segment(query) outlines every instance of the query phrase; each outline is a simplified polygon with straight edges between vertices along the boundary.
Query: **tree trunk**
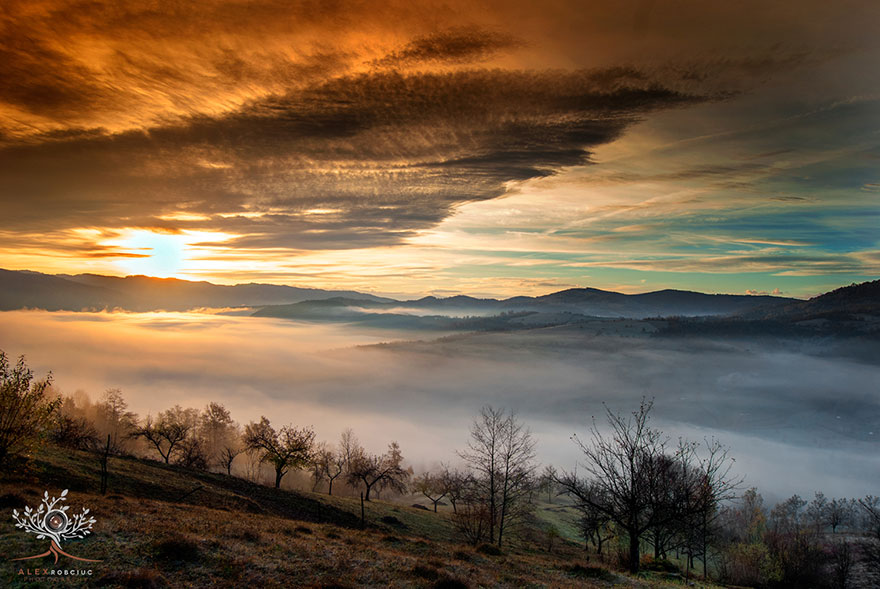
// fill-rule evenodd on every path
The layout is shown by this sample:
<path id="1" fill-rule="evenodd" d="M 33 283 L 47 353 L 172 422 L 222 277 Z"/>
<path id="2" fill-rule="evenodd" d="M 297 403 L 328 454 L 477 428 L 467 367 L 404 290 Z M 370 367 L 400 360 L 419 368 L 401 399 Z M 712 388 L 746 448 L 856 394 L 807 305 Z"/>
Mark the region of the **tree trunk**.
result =
<path id="1" fill-rule="evenodd" d="M 629 569 L 631 573 L 638 573 L 640 562 L 640 550 L 639 535 L 632 530 L 628 531 L 629 539 Z"/>
<path id="2" fill-rule="evenodd" d="M 330 478 L 332 479 L 329 479 L 328 490 L 328 495 L 331 495 L 332 497 L 332 488 L 334 479 Z"/>
<path id="3" fill-rule="evenodd" d="M 276 470 L 275 487 L 275 489 L 280 489 L 280 487 L 281 481 L 284 475 L 284 473 L 280 470 Z"/>

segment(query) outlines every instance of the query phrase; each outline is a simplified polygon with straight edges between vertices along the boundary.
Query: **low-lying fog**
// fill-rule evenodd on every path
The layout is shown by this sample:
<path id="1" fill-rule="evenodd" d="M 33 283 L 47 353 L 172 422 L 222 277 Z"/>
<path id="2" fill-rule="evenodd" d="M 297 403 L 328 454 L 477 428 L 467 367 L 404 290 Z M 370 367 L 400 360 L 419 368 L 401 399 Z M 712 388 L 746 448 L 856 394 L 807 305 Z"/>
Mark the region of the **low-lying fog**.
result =
<path id="1" fill-rule="evenodd" d="M 880 492 L 880 362 L 865 359 L 880 356 L 864 349 L 851 356 L 834 345 L 691 341 L 641 337 L 594 336 L 572 328 L 453 336 L 436 341 L 437 334 L 395 333 L 263 318 L 197 313 L 85 313 L 19 311 L 0 313 L 0 347 L 10 356 L 24 355 L 39 377 L 52 370 L 57 388 L 68 394 L 82 388 L 96 398 L 107 388 L 121 388 L 132 410 L 144 416 L 177 404 L 200 407 L 213 400 L 224 403 L 242 424 L 266 414 L 274 424 L 314 425 L 320 439 L 336 441 L 341 430 L 351 426 L 367 448 L 381 452 L 392 438 L 399 441 L 406 457 L 417 469 L 455 459 L 455 449 L 464 447 L 471 419 L 482 404 L 515 408 L 539 440 L 539 459 L 567 469 L 573 466 L 579 455 L 569 438 L 572 433 L 586 434 L 592 415 L 602 420 L 603 402 L 620 411 L 633 411 L 643 395 L 655 398 L 654 424 L 675 438 L 715 436 L 731 448 L 738 470 L 770 500 L 795 493 L 855 496 Z M 420 337 L 424 341 L 380 346 L 368 345 Z"/>

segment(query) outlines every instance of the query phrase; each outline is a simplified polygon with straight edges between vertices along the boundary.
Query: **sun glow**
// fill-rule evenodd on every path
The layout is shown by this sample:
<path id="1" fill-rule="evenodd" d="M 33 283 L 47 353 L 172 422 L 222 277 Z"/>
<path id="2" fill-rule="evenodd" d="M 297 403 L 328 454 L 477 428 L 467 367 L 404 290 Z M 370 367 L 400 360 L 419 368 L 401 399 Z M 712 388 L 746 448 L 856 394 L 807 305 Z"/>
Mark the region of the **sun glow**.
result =
<path id="1" fill-rule="evenodd" d="M 126 230 L 118 238 L 106 241 L 103 245 L 118 247 L 128 255 L 114 262 L 115 266 L 129 274 L 140 274 L 164 278 L 185 278 L 192 269 L 191 262 L 210 244 L 226 242 L 234 236 L 218 232 L 189 231 L 171 232 L 158 232 L 147 230 Z"/>

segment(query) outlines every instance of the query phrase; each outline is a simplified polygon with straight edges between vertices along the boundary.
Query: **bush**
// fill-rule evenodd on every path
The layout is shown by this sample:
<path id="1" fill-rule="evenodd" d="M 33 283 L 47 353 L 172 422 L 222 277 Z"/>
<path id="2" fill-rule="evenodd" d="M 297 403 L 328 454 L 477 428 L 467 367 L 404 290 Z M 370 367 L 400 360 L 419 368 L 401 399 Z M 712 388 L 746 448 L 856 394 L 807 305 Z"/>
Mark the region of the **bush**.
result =
<path id="1" fill-rule="evenodd" d="M 14 367 L 10 367 L 6 353 L 0 350 L 0 422 L 3 426 L 0 430 L 0 464 L 11 456 L 25 452 L 38 443 L 41 437 L 50 426 L 55 412 L 61 403 L 59 398 L 50 398 L 51 373 L 42 381 L 34 381 L 32 372 L 27 366 L 22 355 Z"/>
<path id="2" fill-rule="evenodd" d="M 600 567 L 592 566 L 584 566 L 579 564 L 575 564 L 567 570 L 569 573 L 577 577 L 595 579 L 610 582 L 615 582 L 615 576 L 605 569 Z"/>
<path id="3" fill-rule="evenodd" d="M 397 518 L 393 516 L 388 515 L 382 517 L 381 520 L 383 523 L 397 527 L 404 528 L 408 527 L 404 523 Z"/>
<path id="4" fill-rule="evenodd" d="M 484 543 L 480 545 L 476 548 L 477 551 L 483 554 L 494 556 L 504 556 L 502 550 L 493 544 Z"/>
<path id="5" fill-rule="evenodd" d="M 439 572 L 434 568 L 428 566 L 420 565 L 416 565 L 413 569 L 413 574 L 418 577 L 424 578 L 430 580 L 436 580 L 439 576 Z"/>
<path id="6" fill-rule="evenodd" d="M 104 575 L 96 581 L 96 586 L 102 587 L 106 586 L 123 587 L 130 589 L 160 589 L 168 586 L 164 579 L 157 571 L 149 569 L 139 569 L 139 570 L 124 572 L 112 572 Z"/>
<path id="7" fill-rule="evenodd" d="M 649 556 L 642 557 L 641 568 L 648 571 L 671 573 L 680 573 L 680 569 L 676 564 L 665 559 L 655 559 Z"/>
<path id="8" fill-rule="evenodd" d="M 460 580 L 449 577 L 445 577 L 438 580 L 434 585 L 434 589 L 468 589 L 468 585 Z"/>
<path id="9" fill-rule="evenodd" d="M 27 503 L 25 499 L 19 495 L 12 493 L 8 493 L 0 496 L 0 509 L 13 508 L 22 508 L 26 507 Z"/>
<path id="10" fill-rule="evenodd" d="M 197 543 L 193 540 L 183 537 L 173 537 L 158 541 L 155 545 L 156 557 L 161 560 L 172 561 L 193 562 L 198 560 L 201 556 L 201 552 Z"/>

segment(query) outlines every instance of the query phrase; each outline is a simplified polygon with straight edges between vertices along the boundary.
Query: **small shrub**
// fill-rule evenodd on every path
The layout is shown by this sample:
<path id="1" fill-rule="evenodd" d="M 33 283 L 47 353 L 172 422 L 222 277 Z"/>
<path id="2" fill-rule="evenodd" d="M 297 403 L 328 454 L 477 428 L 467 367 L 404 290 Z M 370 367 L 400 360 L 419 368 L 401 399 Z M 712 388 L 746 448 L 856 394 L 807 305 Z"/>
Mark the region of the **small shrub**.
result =
<path id="1" fill-rule="evenodd" d="M 425 506 L 420 504 L 412 504 L 411 507 L 415 509 L 426 511 L 430 511 L 432 510 Z"/>
<path id="2" fill-rule="evenodd" d="M 481 553 L 492 556 L 504 556 L 502 550 L 493 544 L 484 543 L 478 546 L 476 550 Z"/>
<path id="3" fill-rule="evenodd" d="M 381 519 L 382 522 L 388 525 L 391 525 L 397 527 L 404 528 L 408 527 L 404 523 L 397 518 L 393 516 L 383 516 Z"/>
<path id="4" fill-rule="evenodd" d="M 439 572 L 434 568 L 428 566 L 420 565 L 416 565 L 413 569 L 412 573 L 416 576 L 430 580 L 436 580 L 439 576 Z"/>
<path id="5" fill-rule="evenodd" d="M 96 580 L 96 586 L 102 587 L 109 586 L 124 587 L 128 589 L 161 589 L 168 586 L 165 580 L 157 571 L 150 569 L 139 569 L 139 570 L 123 572 L 112 572 L 104 575 L 100 578 Z"/>
<path id="6" fill-rule="evenodd" d="M 647 557 L 642 559 L 640 567 L 641 569 L 649 571 L 671 573 L 680 573 L 680 569 L 676 564 L 665 559 L 655 559 L 651 557 Z"/>
<path id="7" fill-rule="evenodd" d="M 460 550 L 458 550 L 453 553 L 453 558 L 466 562 L 470 562 L 472 559 L 472 554 L 468 552 Z"/>
<path id="8" fill-rule="evenodd" d="M 569 573 L 577 577 L 595 579 L 610 582 L 615 581 L 615 576 L 605 569 L 600 567 L 590 566 L 584 566 L 579 564 L 575 564 L 567 570 Z"/>
<path id="9" fill-rule="evenodd" d="M 293 530 L 297 533 L 305 534 L 308 535 L 313 533 L 311 529 L 305 526 L 298 526 Z"/>
<path id="10" fill-rule="evenodd" d="M 239 528 L 229 533 L 228 537 L 242 540 L 254 543 L 261 541 L 262 537 L 260 533 L 249 528 Z"/>
<path id="11" fill-rule="evenodd" d="M 159 541 L 155 544 L 156 556 L 159 560 L 172 561 L 194 562 L 198 560 L 201 554 L 198 544 L 194 540 L 183 537 L 173 537 Z"/>
<path id="12" fill-rule="evenodd" d="M 19 495 L 12 493 L 8 493 L 0 496 L 0 508 L 24 508 L 27 504 L 25 499 Z"/>
<path id="13" fill-rule="evenodd" d="M 399 543 L 403 541 L 399 538 L 395 536 L 391 535 L 387 535 L 380 539 L 384 542 L 391 543 Z"/>
<path id="14" fill-rule="evenodd" d="M 467 584 L 457 579 L 449 577 L 443 577 L 437 581 L 434 585 L 434 589 L 469 589 Z"/>

